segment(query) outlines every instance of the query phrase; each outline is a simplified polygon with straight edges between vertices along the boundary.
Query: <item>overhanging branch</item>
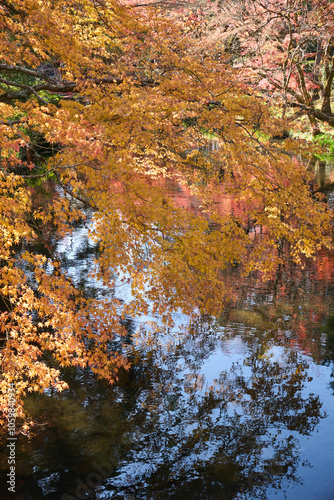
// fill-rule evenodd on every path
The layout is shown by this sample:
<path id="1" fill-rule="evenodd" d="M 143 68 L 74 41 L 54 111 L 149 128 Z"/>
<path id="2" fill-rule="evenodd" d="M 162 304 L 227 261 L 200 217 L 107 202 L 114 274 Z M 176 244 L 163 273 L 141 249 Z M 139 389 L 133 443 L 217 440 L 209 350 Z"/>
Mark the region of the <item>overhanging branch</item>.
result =
<path id="1" fill-rule="evenodd" d="M 297 102 L 294 102 L 289 105 L 292 107 L 296 107 L 298 108 L 306 114 L 311 115 L 318 119 L 319 121 L 326 122 L 331 126 L 334 127 L 334 114 L 327 114 L 321 111 Z"/>

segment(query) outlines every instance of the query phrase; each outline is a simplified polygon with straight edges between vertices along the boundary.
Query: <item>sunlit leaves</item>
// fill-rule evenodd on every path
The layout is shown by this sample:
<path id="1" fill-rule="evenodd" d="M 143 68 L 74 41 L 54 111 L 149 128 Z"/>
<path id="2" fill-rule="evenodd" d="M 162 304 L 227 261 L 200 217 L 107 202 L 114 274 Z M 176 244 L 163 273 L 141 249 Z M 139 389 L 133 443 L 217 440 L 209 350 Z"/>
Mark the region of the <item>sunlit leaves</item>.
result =
<path id="1" fill-rule="evenodd" d="M 268 278 L 282 261 L 280 249 L 284 240 L 295 262 L 313 255 L 323 245 L 329 246 L 330 212 L 320 199 L 313 197 L 307 183 L 311 179 L 304 164 L 295 160 L 301 145 L 291 139 L 276 145 L 272 139 L 286 124 L 274 118 L 266 102 L 249 91 L 230 67 L 204 53 L 200 57 L 182 27 L 158 11 L 150 17 L 144 10 L 140 21 L 114 2 L 70 1 L 48 2 L 21 0 L 16 6 L 8 1 L 0 16 L 3 33 L 0 39 L 4 59 L 3 70 L 18 84 L 17 91 L 2 87 L 1 102 L 0 228 L 1 254 L 0 292 L 4 305 L 1 315 L 3 392 L 2 409 L 6 413 L 5 392 L 9 383 L 15 381 L 21 416 L 23 399 L 27 391 L 64 390 L 60 369 L 67 366 L 87 367 L 113 384 L 119 371 L 130 366 L 119 346 L 127 332 L 122 322 L 127 315 L 151 314 L 169 328 L 173 325 L 173 313 L 179 310 L 191 316 L 202 314 L 218 315 L 225 303 L 233 299 L 233 292 L 223 278 L 237 264 L 245 275 L 258 270 Z M 52 250 L 50 243 L 71 232 L 74 225 L 85 219 L 89 209 L 91 216 L 88 226 L 89 236 L 98 246 L 94 269 L 89 270 L 90 276 L 109 288 L 110 296 L 104 299 L 88 298 L 76 287 Z M 131 297 L 125 305 L 111 294 L 117 281 L 130 284 Z M 167 185 L 187 190 L 188 204 L 187 208 L 168 192 Z M 52 193 L 38 197 L 36 184 L 45 178 L 52 179 Z M 43 256 L 31 251 L 28 245 L 36 235 L 45 244 Z M 49 88 L 46 94 L 40 93 L 38 74 Z M 256 228 L 262 228 L 262 238 L 256 237 Z"/>

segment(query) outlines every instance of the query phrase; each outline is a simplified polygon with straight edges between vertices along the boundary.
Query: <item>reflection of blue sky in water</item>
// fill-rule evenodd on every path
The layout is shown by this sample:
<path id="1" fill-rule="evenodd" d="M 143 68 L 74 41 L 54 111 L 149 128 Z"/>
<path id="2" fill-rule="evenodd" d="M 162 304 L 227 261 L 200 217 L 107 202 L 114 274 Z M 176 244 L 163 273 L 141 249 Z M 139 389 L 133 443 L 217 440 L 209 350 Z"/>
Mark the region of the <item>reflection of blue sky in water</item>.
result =
<path id="1" fill-rule="evenodd" d="M 80 288 L 87 296 L 91 296 L 97 299 L 103 299 L 111 296 L 119 300 L 124 304 L 128 304 L 133 298 L 131 290 L 130 276 L 118 271 L 113 277 L 115 281 L 112 288 L 103 284 L 101 280 L 97 280 L 93 276 L 95 265 L 94 261 L 98 256 L 98 245 L 89 238 L 88 232 L 92 225 L 89 221 L 85 225 L 75 228 L 71 234 L 66 236 L 56 244 L 55 253 L 60 259 L 62 263 L 62 268 L 71 279 L 76 287 Z M 133 320 L 137 326 L 145 322 L 152 321 L 156 322 L 161 325 L 158 316 L 145 315 L 143 314 Z M 176 329 L 183 324 L 189 324 L 189 318 L 178 311 L 173 315 Z"/>
<path id="2" fill-rule="evenodd" d="M 230 491 L 227 498 L 253 498 L 249 495 L 270 495 L 272 478 L 284 489 L 273 489 L 273 498 L 310 499 L 329 499 L 334 491 L 334 480 L 330 473 L 334 459 L 334 402 L 329 386 L 331 368 L 314 364 L 311 358 L 296 352 L 293 360 L 289 359 L 290 349 L 276 346 L 272 339 L 263 355 L 256 354 L 259 340 L 257 330 L 239 324 L 230 324 L 227 336 L 224 326 L 207 329 L 202 325 L 195 335 L 188 334 L 180 325 L 187 324 L 187 318 L 179 313 L 175 318 L 175 326 L 169 335 L 149 334 L 147 327 L 137 334 L 135 350 L 144 361 L 150 354 L 159 374 L 154 382 L 151 378 L 149 390 L 142 387 L 137 395 L 134 409 L 126 418 L 135 422 L 141 412 L 146 415 L 144 428 L 135 426 L 130 437 L 131 442 L 135 444 L 128 458 L 118 465 L 117 473 L 100 488 L 97 499 L 112 498 L 118 491 L 128 499 L 136 490 L 139 498 L 150 498 L 148 491 L 155 492 L 154 481 L 162 482 L 161 499 L 181 493 L 186 482 L 198 481 L 205 472 L 205 468 L 217 462 L 225 475 L 229 476 L 220 461 L 235 461 L 234 469 L 239 459 L 243 472 L 239 476 L 244 492 Z M 301 381 L 292 396 L 302 401 L 295 407 L 282 399 L 286 405 L 284 417 L 261 415 L 266 398 L 279 398 L 285 391 L 280 379 L 263 393 L 263 399 L 252 405 L 252 381 L 265 372 L 256 372 L 256 365 L 272 366 L 276 366 L 277 377 L 293 378 L 293 374 L 304 361 L 305 382 Z M 111 292 L 89 277 L 94 255 L 87 251 L 87 257 L 80 260 L 76 255 L 82 251 L 86 228 L 78 228 L 70 238 L 58 245 L 57 251 L 66 255 L 66 270 L 77 285 L 83 276 L 86 281 L 84 286 L 101 297 Z M 125 302 L 131 300 L 131 285 L 116 282 L 115 296 Z M 318 394 L 323 405 L 319 413 L 329 415 L 319 420 L 317 411 L 304 410 L 303 403 L 316 400 Z M 237 439 L 248 440 L 258 448 L 246 451 L 244 443 L 238 446 Z M 294 431 L 293 421 L 297 414 L 309 421 L 304 427 L 297 423 Z M 284 492 L 290 475 L 302 481 Z M 248 306 L 256 305 L 256 293 L 248 295 Z M 224 490 L 217 476 L 216 494 Z M 249 394 L 240 394 L 241 387 L 249 386 Z M 175 488 L 167 486 L 167 479 L 177 484 Z M 86 240 L 85 248 L 93 250 L 93 245 Z M 138 326 L 138 319 L 131 324 L 135 331 Z M 157 318 L 143 317 L 142 320 L 157 321 Z M 255 347 L 249 345 L 251 336 L 255 341 Z M 244 342 L 244 335 L 248 335 L 248 343 Z M 254 457 L 248 455 L 253 451 Z"/>
<path id="3" fill-rule="evenodd" d="M 334 455 L 334 401 L 333 394 L 329 387 L 330 375 L 330 368 L 317 365 L 311 365 L 310 374 L 313 378 L 312 382 L 308 383 L 307 390 L 311 393 L 318 394 L 323 404 L 322 411 L 326 413 L 328 417 L 322 420 L 314 433 L 309 437 L 302 436 L 299 440 L 300 463 L 297 472 L 302 478 L 303 484 L 291 490 L 288 495 L 287 499 L 298 500 L 329 500 L 334 497 L 334 477 L 333 473 Z M 280 500 L 285 498 L 283 494 L 277 495 L 274 497 Z M 309 462 L 311 466 L 306 468 L 301 464 Z"/>
<path id="4" fill-rule="evenodd" d="M 173 330 L 164 335 L 158 330 L 149 332 L 148 326 L 139 329 L 139 318 L 127 320 L 131 337 L 125 348 L 134 361 L 132 371 L 121 378 L 119 385 L 111 388 L 99 383 L 86 372 L 71 370 L 70 391 L 50 398 L 46 395 L 32 397 L 30 411 L 48 415 L 54 423 L 45 429 L 43 436 L 25 444 L 18 456 L 17 471 L 38 484 L 36 491 L 26 483 L 19 498 L 36 500 L 40 498 L 59 499 L 63 494 L 74 495 L 78 477 L 83 483 L 94 470 L 92 463 L 101 463 L 112 458 L 115 473 L 96 490 L 97 499 L 209 499 L 247 499 L 260 498 L 298 500 L 330 500 L 334 495 L 334 479 L 331 473 L 334 460 L 334 401 L 330 385 L 332 368 L 316 364 L 312 359 L 285 342 L 296 334 L 290 327 L 291 314 L 281 315 L 284 335 L 276 335 L 275 319 L 264 326 L 246 318 L 247 311 L 259 303 L 258 291 L 250 288 L 243 303 L 242 318 L 238 322 L 227 318 L 216 323 L 199 320 L 190 331 L 180 325 L 189 323 L 188 317 L 176 313 Z M 87 238 L 87 227 L 75 228 L 72 235 L 57 243 L 55 248 L 64 268 L 75 284 L 89 295 L 102 300 L 112 295 L 125 302 L 131 300 L 131 285 L 118 282 L 114 291 L 89 276 L 97 249 Z M 272 295 L 261 296 L 262 306 L 272 302 Z M 159 319 L 147 316 L 140 319 L 156 321 L 159 328 Z"/>
<path id="5" fill-rule="evenodd" d="M 126 485 L 130 486 L 129 497 L 125 494 L 124 498 L 131 498 L 131 484 L 141 485 L 139 498 L 152 498 L 145 495 L 145 489 L 150 487 L 150 477 L 169 462 L 167 476 L 176 481 L 195 481 L 200 475 L 199 469 L 216 462 L 238 458 L 243 469 L 239 479 L 245 491 L 225 498 L 257 498 L 255 494 L 263 495 L 274 477 L 282 487 L 288 486 L 284 476 L 300 476 L 305 485 L 299 484 L 285 494 L 275 490 L 274 498 L 330 498 L 334 488 L 334 483 L 329 479 L 321 484 L 316 479 L 319 475 L 328 476 L 334 456 L 334 452 L 328 445 L 329 437 L 333 438 L 333 428 L 334 404 L 328 388 L 329 368 L 317 366 L 304 356 L 299 356 L 297 367 L 301 361 L 311 365 L 307 370 L 307 375 L 313 378 L 301 392 L 303 400 L 307 401 L 311 394 L 319 394 L 321 401 L 328 401 L 324 408 L 330 417 L 321 420 L 316 433 L 313 424 L 304 426 L 296 423 L 297 430 L 293 430 L 295 413 L 293 405 L 286 409 L 286 418 L 289 422 L 288 429 L 282 418 L 268 418 L 260 413 L 263 407 L 261 400 L 256 410 L 250 410 L 250 396 L 228 402 L 227 409 L 222 412 L 219 404 L 200 418 L 198 414 L 205 398 L 205 386 L 209 386 L 223 374 L 230 374 L 222 380 L 235 389 L 235 379 L 242 376 L 247 383 L 254 374 L 249 366 L 242 366 L 250 353 L 239 335 L 233 339 L 225 341 L 208 356 L 196 373 L 181 368 L 174 380 L 177 404 L 174 412 L 163 406 L 158 409 L 159 417 L 155 423 L 160 429 L 160 442 L 155 450 L 156 440 L 145 435 L 142 450 L 133 453 L 133 459 L 121 468 L 115 478 L 108 481 L 108 492 L 103 488 L 98 498 L 112 498 L 110 487 L 126 492 Z M 288 354 L 283 348 L 273 347 L 266 354 L 266 363 L 281 365 L 284 369 L 277 374 L 287 378 L 296 368 L 296 364 L 290 362 L 290 370 L 284 370 L 289 365 Z M 242 441 L 249 439 L 256 447 L 255 458 L 247 455 L 244 444 L 238 445 L 238 438 Z M 203 389 L 191 392 L 187 383 L 198 379 L 198 375 L 204 375 Z M 172 398 L 173 392 L 170 388 L 167 394 L 155 393 L 155 400 Z M 206 441 L 193 439 L 195 444 L 191 450 L 185 446 L 199 432 Z M 175 492 L 171 488 L 166 491 L 167 496 L 157 498 L 173 498 L 182 487 L 178 486 Z M 174 446 L 165 447 L 170 435 L 176 437 Z M 313 449 L 316 457 L 321 456 L 318 464 L 313 462 Z M 281 387 L 279 381 L 274 388 L 279 395 Z M 315 412 L 311 418 L 315 426 L 318 420 Z M 297 412 L 303 420 L 303 404 Z M 275 397 L 275 391 L 264 395 L 268 398 Z M 311 433 L 311 437 L 301 435 L 299 431 Z M 204 496 L 201 498 L 220 498 L 212 496 Z M 262 478 L 263 484 L 258 484 L 259 478 Z M 139 435 L 137 445 L 141 445 Z M 322 467 L 328 472 L 323 474 Z M 215 495 L 220 491 L 218 486 Z M 146 405 L 142 400 L 139 404 Z"/>

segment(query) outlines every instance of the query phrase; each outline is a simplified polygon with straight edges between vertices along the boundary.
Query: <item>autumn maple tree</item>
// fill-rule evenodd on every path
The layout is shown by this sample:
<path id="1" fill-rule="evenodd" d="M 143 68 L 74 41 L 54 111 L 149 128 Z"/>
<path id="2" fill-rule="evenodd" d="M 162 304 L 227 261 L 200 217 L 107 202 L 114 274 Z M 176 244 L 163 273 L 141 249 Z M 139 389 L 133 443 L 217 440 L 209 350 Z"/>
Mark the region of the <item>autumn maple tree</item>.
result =
<path id="1" fill-rule="evenodd" d="M 50 387 L 61 391 L 67 387 L 61 376 L 61 368 L 68 366 L 89 367 L 96 374 L 112 383 L 120 369 L 130 365 L 121 350 L 115 351 L 111 343 L 125 335 L 124 317 L 150 313 L 170 327 L 173 311 L 180 309 L 187 314 L 217 314 L 229 296 L 229 288 L 224 285 L 224 272 L 237 264 L 245 275 L 258 270 L 264 277 L 269 277 L 282 260 L 281 247 L 285 244 L 296 263 L 315 254 L 323 245 L 328 246 L 331 215 L 326 205 L 308 188 L 312 176 L 307 170 L 308 151 L 305 144 L 288 139 L 279 144 L 271 140 L 285 128 L 285 122 L 274 118 L 268 103 L 241 81 L 237 72 L 223 58 L 219 62 L 206 51 L 199 55 L 193 44 L 193 38 L 183 25 L 163 10 L 143 8 L 139 12 L 110 0 L 58 1 L 30 0 L 0 1 L 0 152 L 0 197 L 1 399 L 2 423 L 6 415 L 8 386 L 15 383 L 18 416 L 24 417 L 24 397 L 30 392 L 43 391 Z M 53 252 L 39 254 L 31 245 L 39 237 L 51 234 L 58 238 L 72 231 L 74 223 L 87 218 L 87 209 L 90 213 L 89 237 L 99 244 L 99 255 L 90 274 L 112 291 L 118 278 L 131 283 L 132 298 L 126 305 L 112 295 L 102 299 L 90 298 L 78 290 Z M 185 210 L 165 191 L 168 181 L 188 188 L 198 201 L 196 210 Z M 239 202 L 240 211 L 233 214 L 222 210 L 220 201 L 226 195 Z M 37 185 L 42 181 L 54 185 L 52 197 L 37 196 Z M 296 160 L 302 146 L 304 150 L 304 163 Z M 255 236 L 254 227 L 263 227 L 261 238 Z M 212 140 L 216 145 L 211 155 L 206 154 Z"/>
<path id="2" fill-rule="evenodd" d="M 185 2 L 185 6 L 196 7 L 199 12 L 196 25 L 202 25 L 199 47 L 209 47 L 218 55 L 222 49 L 229 55 L 230 63 L 236 68 L 242 69 L 242 78 L 268 98 L 277 106 L 281 106 L 284 113 L 293 110 L 292 117 L 307 116 L 314 134 L 320 133 L 319 122 L 334 127 L 334 117 L 331 106 L 334 71 L 333 55 L 334 17 L 334 4 L 325 0 L 228 0 L 221 2 L 207 2 L 199 0 L 195 3 Z"/>

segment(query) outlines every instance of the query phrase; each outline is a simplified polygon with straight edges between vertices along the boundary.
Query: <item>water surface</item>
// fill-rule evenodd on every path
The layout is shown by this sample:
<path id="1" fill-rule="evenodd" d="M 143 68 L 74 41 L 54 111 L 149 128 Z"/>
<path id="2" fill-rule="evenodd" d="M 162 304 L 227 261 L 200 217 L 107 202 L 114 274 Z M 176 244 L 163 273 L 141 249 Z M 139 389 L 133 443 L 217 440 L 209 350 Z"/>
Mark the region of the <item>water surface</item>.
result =
<path id="1" fill-rule="evenodd" d="M 323 252 L 315 263 L 310 262 L 302 272 L 291 264 L 282 267 L 273 283 L 261 284 L 255 276 L 243 281 L 233 272 L 228 279 L 236 291 L 235 301 L 216 319 L 202 317 L 189 326 L 188 317 L 176 313 L 174 328 L 164 333 L 149 334 L 146 328 L 139 329 L 139 318 L 126 320 L 128 336 L 123 347 L 132 361 L 131 371 L 122 373 L 119 383 L 112 387 L 95 379 L 89 371 L 70 369 L 64 373 L 70 387 L 65 393 L 30 396 L 27 406 L 32 416 L 40 425 L 40 430 L 29 438 L 20 435 L 17 445 L 17 500 L 116 499 L 248 499 L 329 500 L 334 498 L 334 378 L 334 267 L 333 252 Z M 91 296 L 103 298 L 112 292 L 123 301 L 129 300 L 130 290 L 125 284 L 110 291 L 87 276 L 98 248 L 87 239 L 87 228 L 78 226 L 73 235 L 54 244 L 64 268 L 76 284 Z M 4 448 L 1 458 L 2 499 L 9 498 L 6 486 L 7 452 Z"/>

